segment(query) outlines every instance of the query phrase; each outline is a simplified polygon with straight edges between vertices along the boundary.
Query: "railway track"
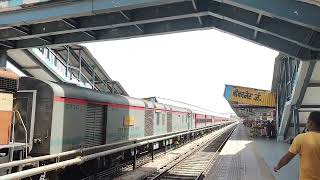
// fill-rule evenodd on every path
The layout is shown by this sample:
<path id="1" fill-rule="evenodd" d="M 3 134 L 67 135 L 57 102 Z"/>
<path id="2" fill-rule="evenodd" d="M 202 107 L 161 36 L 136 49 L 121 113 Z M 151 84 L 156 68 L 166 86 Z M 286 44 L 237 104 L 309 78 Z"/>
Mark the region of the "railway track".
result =
<path id="1" fill-rule="evenodd" d="M 215 146 L 216 142 L 215 144 L 211 139 L 211 138 L 216 139 L 221 136 L 227 132 L 234 129 L 235 128 L 230 128 L 229 130 L 216 136 L 215 135 L 210 138 L 205 136 L 200 136 L 192 140 L 178 145 L 174 145 L 169 147 L 165 149 L 159 149 L 154 152 L 154 159 L 161 158 L 159 157 L 164 157 L 169 154 L 176 149 L 179 149 L 181 145 L 181 147 L 188 144 L 206 137 L 207 140 L 202 141 L 202 143 L 195 143 L 199 145 L 193 146 L 195 145 L 191 146 L 190 145 L 191 149 L 187 151 L 189 153 L 182 153 L 182 151 L 178 150 L 178 153 L 173 152 L 173 154 L 176 154 L 181 153 L 181 157 L 185 159 L 190 156 L 196 151 L 199 151 L 199 148 L 204 149 L 206 148 L 202 145 L 211 143 L 212 146 Z M 84 178 L 81 179 L 84 180 L 110 180 L 115 178 L 118 179 L 122 179 L 122 175 L 132 172 L 134 173 L 133 162 L 134 161 L 130 160 L 116 166 L 90 175 Z M 153 162 L 149 153 L 145 153 L 138 156 L 136 162 L 136 168 L 138 168 L 150 162 Z M 179 158 L 165 165 L 165 167 L 161 168 L 161 172 L 157 173 L 154 177 L 159 174 L 162 178 L 162 172 L 163 172 L 170 169 L 176 165 L 182 160 Z M 149 174 L 143 177 L 139 178 L 140 180 L 145 179 L 147 179 L 146 176 L 151 175 Z M 180 179 L 186 179 L 185 177 L 181 177 Z M 208 157 L 209 153 L 205 156 Z M 152 179 L 154 178 L 151 177 L 147 177 Z M 154 179 L 159 179 L 160 178 L 156 178 Z"/>
<path id="2" fill-rule="evenodd" d="M 157 172 L 144 179 L 147 180 L 171 180 L 186 179 L 193 180 L 202 179 L 204 175 L 214 162 L 214 161 L 219 154 L 220 150 L 221 150 L 225 143 L 229 138 L 235 128 L 233 127 L 216 138 L 214 139 L 206 145 L 200 147 L 191 151 L 180 158 L 168 164 L 168 165 Z"/>

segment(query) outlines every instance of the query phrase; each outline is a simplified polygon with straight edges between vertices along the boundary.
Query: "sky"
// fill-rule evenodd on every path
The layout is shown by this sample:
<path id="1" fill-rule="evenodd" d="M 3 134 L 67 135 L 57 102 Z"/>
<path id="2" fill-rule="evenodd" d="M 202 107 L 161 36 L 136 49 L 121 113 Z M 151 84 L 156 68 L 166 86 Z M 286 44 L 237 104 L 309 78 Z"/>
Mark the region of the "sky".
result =
<path id="1" fill-rule="evenodd" d="M 87 47 L 113 80 L 119 81 L 129 94 L 131 96 L 140 98 L 153 96 L 176 100 L 199 106 L 220 113 L 229 113 L 233 111 L 223 96 L 225 84 L 236 85 L 270 90 L 272 81 L 274 60 L 278 52 L 255 44 L 231 35 L 215 30 L 202 30 L 197 31 L 122 40 L 91 43 L 83 44 Z"/>

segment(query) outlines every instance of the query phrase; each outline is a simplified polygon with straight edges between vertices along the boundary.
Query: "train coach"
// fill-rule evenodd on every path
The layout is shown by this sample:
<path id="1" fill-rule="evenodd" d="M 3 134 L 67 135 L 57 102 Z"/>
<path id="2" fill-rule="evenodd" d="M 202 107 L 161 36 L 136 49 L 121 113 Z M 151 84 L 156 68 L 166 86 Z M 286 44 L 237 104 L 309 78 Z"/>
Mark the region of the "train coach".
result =
<path id="1" fill-rule="evenodd" d="M 36 100 L 33 119 L 28 119 L 27 113 L 30 108 L 22 101 L 27 98 L 18 96 L 15 106 L 21 113 L 29 132 L 34 131 L 32 135 L 33 143 L 31 154 L 39 155 L 52 154 L 78 148 L 95 146 L 127 140 L 186 130 L 208 126 L 214 124 L 214 116 L 196 113 L 189 109 L 157 103 L 135 98 L 101 92 L 84 88 L 69 84 L 60 84 L 27 77 L 21 77 L 19 83 L 19 91 L 26 95 L 26 92 L 36 92 Z M 17 134 L 23 135 L 23 129 L 16 127 Z"/>
<path id="2" fill-rule="evenodd" d="M 221 122 L 215 122 L 216 117 L 190 109 L 158 103 L 136 98 L 128 97 L 84 88 L 69 84 L 50 82 L 28 77 L 21 77 L 18 82 L 18 90 L 15 94 L 14 107 L 14 112 L 18 112 L 19 117 L 15 117 L 15 121 L 11 132 L 15 142 L 27 143 L 28 155 L 33 157 L 59 153 L 71 150 L 96 146 L 142 138 L 150 136 L 163 135 L 168 133 L 184 131 L 213 125 Z M 20 124 L 17 119 L 22 119 Z M 10 160 L 18 160 L 16 157 Z"/>

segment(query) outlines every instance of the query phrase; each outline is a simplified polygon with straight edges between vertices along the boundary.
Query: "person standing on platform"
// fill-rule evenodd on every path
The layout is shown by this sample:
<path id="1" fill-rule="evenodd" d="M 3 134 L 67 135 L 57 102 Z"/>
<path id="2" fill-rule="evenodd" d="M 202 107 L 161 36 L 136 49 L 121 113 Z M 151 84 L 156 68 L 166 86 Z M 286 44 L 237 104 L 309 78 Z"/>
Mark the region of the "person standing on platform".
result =
<path id="1" fill-rule="evenodd" d="M 293 159 L 296 154 L 300 154 L 300 180 L 320 180 L 320 123 L 320 111 L 315 111 L 311 112 L 308 118 L 307 125 L 308 132 L 299 135 L 295 137 L 289 150 L 287 154 L 283 156 L 274 168 L 275 173 Z"/>
<path id="2" fill-rule="evenodd" d="M 273 137 L 272 136 L 272 125 L 270 121 L 267 121 L 266 129 L 267 133 L 267 138 Z"/>

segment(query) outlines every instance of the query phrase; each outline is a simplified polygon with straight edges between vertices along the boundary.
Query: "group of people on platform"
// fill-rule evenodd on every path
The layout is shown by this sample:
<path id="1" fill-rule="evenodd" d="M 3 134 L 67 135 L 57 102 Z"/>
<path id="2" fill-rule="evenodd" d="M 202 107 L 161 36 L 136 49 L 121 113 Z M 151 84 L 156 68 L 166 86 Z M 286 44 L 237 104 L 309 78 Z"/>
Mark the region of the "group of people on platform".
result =
<path id="1" fill-rule="evenodd" d="M 305 131 L 294 138 L 290 147 L 288 151 L 279 161 L 273 168 L 275 172 L 278 172 L 281 168 L 289 163 L 296 155 L 300 155 L 300 163 L 299 180 L 320 180 L 320 111 L 312 111 L 309 115 L 307 122 Z M 274 122 L 266 121 L 244 120 L 243 123 L 246 127 L 250 128 L 250 135 L 255 136 L 254 132 L 255 133 L 259 133 L 259 129 L 262 136 L 266 133 L 266 137 L 276 137 L 276 132 Z"/>
<path id="2" fill-rule="evenodd" d="M 276 129 L 274 123 L 274 121 L 262 120 L 243 120 L 243 124 L 247 127 L 250 128 L 250 136 L 253 137 L 262 136 L 260 137 L 275 138 L 276 136 Z"/>

